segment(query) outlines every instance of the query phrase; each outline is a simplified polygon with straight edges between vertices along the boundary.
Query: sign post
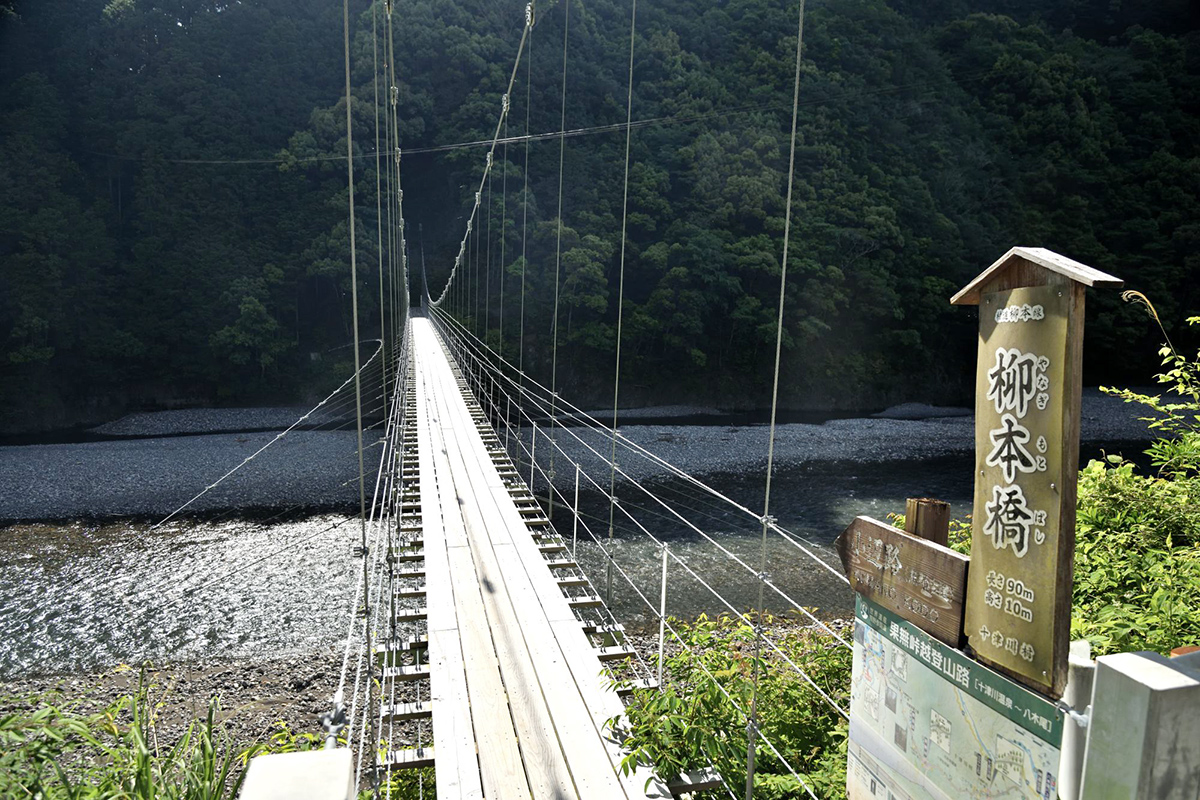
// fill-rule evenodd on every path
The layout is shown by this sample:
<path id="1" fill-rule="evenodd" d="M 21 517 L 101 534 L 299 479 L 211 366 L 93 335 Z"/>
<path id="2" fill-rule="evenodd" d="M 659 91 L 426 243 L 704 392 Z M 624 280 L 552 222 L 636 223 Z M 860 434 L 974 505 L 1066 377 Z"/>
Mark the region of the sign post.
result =
<path id="1" fill-rule="evenodd" d="M 913 536 L 892 526 L 865 516 L 858 516 L 834 542 L 851 585 L 857 593 L 905 619 L 950 646 L 957 647 L 962 633 L 962 613 L 968 558 L 942 545 Z"/>
<path id="2" fill-rule="evenodd" d="M 953 305 L 978 305 L 980 322 L 976 393 L 976 464 L 971 558 L 965 602 L 965 635 L 977 657 L 1020 682 L 1054 698 L 1061 697 L 1066 682 L 1073 570 L 1085 292 L 1087 286 L 1121 286 L 1121 280 L 1042 248 L 1015 247 L 952 298 Z"/>

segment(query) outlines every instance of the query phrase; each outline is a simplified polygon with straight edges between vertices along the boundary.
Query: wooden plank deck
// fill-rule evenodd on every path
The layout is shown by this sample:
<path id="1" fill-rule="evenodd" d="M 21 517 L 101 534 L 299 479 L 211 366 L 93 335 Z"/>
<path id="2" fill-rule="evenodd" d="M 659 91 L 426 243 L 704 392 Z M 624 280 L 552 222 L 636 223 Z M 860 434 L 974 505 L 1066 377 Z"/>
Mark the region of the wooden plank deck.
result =
<path id="1" fill-rule="evenodd" d="M 621 749 L 606 730 L 605 722 L 623 710 L 620 700 L 600 674 L 603 665 L 586 635 L 489 453 L 472 409 L 462 395 L 456 374 L 430 321 L 419 317 L 412 320 L 412 352 L 415 359 L 429 658 L 438 798 L 502 797 L 583 799 L 670 797 L 669 791 L 644 768 L 627 777 L 620 772 Z"/>

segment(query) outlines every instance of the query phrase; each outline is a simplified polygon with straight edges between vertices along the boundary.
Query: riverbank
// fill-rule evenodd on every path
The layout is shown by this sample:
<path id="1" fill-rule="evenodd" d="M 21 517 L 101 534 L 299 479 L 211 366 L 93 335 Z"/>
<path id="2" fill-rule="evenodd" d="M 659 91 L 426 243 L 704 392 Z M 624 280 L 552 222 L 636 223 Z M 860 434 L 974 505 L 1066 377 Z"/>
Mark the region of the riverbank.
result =
<path id="1" fill-rule="evenodd" d="M 132 415 L 94 430 L 123 440 L 0 447 L 0 521 L 134 518 L 158 518 L 172 512 L 276 437 L 275 432 L 237 432 L 239 426 L 275 424 L 283 429 L 300 415 L 293 409 L 208 409 Z M 322 420 L 327 429 L 292 431 L 188 508 L 191 514 L 239 510 L 275 511 L 295 506 L 312 510 L 352 507 L 357 498 L 356 435 L 347 423 Z M 972 452 L 974 445 L 973 417 L 961 409 L 903 406 L 869 418 L 836 418 L 817 423 L 790 423 L 777 426 L 775 456 L 780 468 L 816 462 L 863 463 L 919 460 Z M 769 428 L 766 424 L 730 424 L 713 409 L 697 409 L 696 424 L 661 424 L 661 419 L 675 421 L 691 409 L 675 407 L 622 412 L 622 436 L 691 474 L 752 474 L 764 468 Z M 1139 442 L 1148 439 L 1140 409 L 1089 388 L 1083 398 L 1082 436 L 1085 442 Z M 559 445 L 588 471 L 605 471 L 610 438 L 601 431 L 577 426 L 557 433 Z M 665 469 L 651 459 L 627 453 L 618 455 L 627 478 L 642 481 L 667 474 Z M 378 431 L 366 435 L 368 480 L 373 476 Z M 549 453 L 542 440 L 539 461 Z"/>
<path id="2" fill-rule="evenodd" d="M 174 742 L 193 720 L 205 718 L 210 698 L 219 698 L 220 718 L 234 743 L 267 742 L 283 721 L 295 733 L 319 732 L 318 716 L 330 710 L 330 702 L 339 682 L 342 656 L 330 649 L 309 655 L 261 660 L 215 660 L 202 663 L 169 663 L 147 671 L 146 678 L 151 700 L 157 704 L 156 726 L 163 741 Z M 141 671 L 125 665 L 102 671 L 68 674 L 32 676 L 0 683 L 0 715 L 29 713 L 37 707 L 39 699 L 56 693 L 79 713 L 100 712 L 121 698 L 137 692 Z M 352 662 L 349 681 L 354 679 Z"/>

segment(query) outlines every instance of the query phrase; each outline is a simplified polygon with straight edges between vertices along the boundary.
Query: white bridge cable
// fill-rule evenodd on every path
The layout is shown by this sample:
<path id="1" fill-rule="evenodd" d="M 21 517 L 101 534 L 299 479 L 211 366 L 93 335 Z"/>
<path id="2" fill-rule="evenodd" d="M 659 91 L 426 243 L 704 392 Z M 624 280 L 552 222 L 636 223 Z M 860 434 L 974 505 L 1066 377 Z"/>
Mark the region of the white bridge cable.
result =
<path id="1" fill-rule="evenodd" d="M 506 90 L 501 99 L 501 109 L 488 152 L 482 177 L 474 196 L 474 200 L 457 256 L 445 285 L 436 300 L 431 301 L 431 308 L 440 306 L 452 284 L 466 252 L 467 240 L 470 234 L 480 207 L 481 194 L 493 166 L 497 144 L 500 140 L 500 133 L 507 119 L 511 103 L 510 99 L 518 70 L 526 44 L 534 23 L 531 4 L 526 9 L 525 22 Z M 426 294 L 432 296 L 426 283 Z"/>
<path id="2" fill-rule="evenodd" d="M 650 599 L 644 594 L 631 577 L 615 560 L 605 547 L 602 538 L 597 535 L 581 517 L 580 525 L 591 538 L 597 547 L 606 555 L 609 562 L 613 564 L 619 574 L 655 617 L 659 616 L 658 610 Z M 747 713 L 729 693 L 720 682 L 703 663 L 694 649 L 679 633 L 667 619 L 664 624 L 675 638 L 677 642 L 692 658 L 693 662 L 697 665 L 741 715 L 745 719 L 749 719 Z M 805 788 L 810 797 L 816 798 L 808 784 L 798 773 L 765 735 L 760 732 L 758 737 L 768 744 L 772 751 L 788 770 Z M 830 703 L 834 710 L 846 716 L 844 712 L 821 691 L 816 685 L 812 684 L 815 689 Z M 635 647 L 634 652 L 642 666 L 648 670 L 648 665 Z M 558 491 L 566 504 L 566 496 L 551 482 L 554 491 Z M 722 782 L 730 795 L 734 795 L 722 775 Z M 603 493 L 603 488 L 587 475 L 597 489 Z M 609 617 L 616 623 L 616 618 L 612 614 L 611 610 L 605 607 Z M 676 561 L 687 569 L 687 565 L 674 556 Z M 742 615 L 734 611 L 735 615 L 742 619 Z M 796 667 L 797 671 L 804 675 L 803 671 Z M 605 520 L 595 518 L 601 522 Z M 546 475 L 543 469 L 542 474 Z"/>
<path id="3" fill-rule="evenodd" d="M 761 523 L 762 515 L 726 495 L 627 437 L 618 431 L 617 436 L 619 442 L 629 450 L 652 462 L 708 494 L 750 517 L 756 522 Z M 611 433 L 611 429 L 592 415 L 554 393 L 527 374 L 525 391 L 532 391 L 530 387 L 535 387 L 545 393 L 542 403 L 547 402 L 546 398 L 553 397 L 572 413 L 564 419 L 579 423 L 584 427 L 604 435 L 606 440 Z M 840 582 L 848 586 L 850 581 L 840 571 L 808 548 L 820 546 L 808 538 L 780 526 L 776 520 L 771 520 L 768 527 L 782 538 L 816 562 Z M 515 370 L 515 365 L 501 357 L 489 346 L 469 331 L 465 331 L 454 319 L 448 319 L 456 329 L 461 329 L 484 350 L 496 357 L 511 370 Z M 607 463 L 607 458 L 599 456 Z"/>
<path id="4" fill-rule="evenodd" d="M 848 643 L 825 623 L 792 599 L 780 589 L 751 568 L 745 562 L 681 516 L 682 521 L 719 549 L 727 556 L 739 564 L 758 579 L 769 585 L 777 594 L 807 615 L 813 622 L 832 636 L 841 646 L 850 647 Z M 565 450 L 559 449 L 562 457 L 573 465 L 580 468 L 580 474 L 587 478 L 594 488 L 599 492 L 649 539 L 661 549 L 666 543 L 649 531 L 631 512 L 575 462 L 570 457 Z M 773 642 L 767 640 L 768 645 L 787 663 L 813 687 L 832 708 L 844 717 L 849 716 L 813 679 Z M 687 564 L 668 548 L 671 558 L 708 591 L 736 617 L 742 618 L 744 614 L 740 611 Z M 576 437 L 578 441 L 594 453 L 599 454 L 589 445 Z M 636 482 L 632 482 L 650 496 L 655 496 Z M 517 436 L 518 444 L 524 449 L 524 442 Z M 616 564 L 609 553 L 609 564 Z M 569 429 L 563 429 L 570 433 L 574 433 Z"/>
<path id="5" fill-rule="evenodd" d="M 759 571 L 754 570 L 739 557 L 730 551 L 690 521 L 680 515 L 677 510 L 672 507 L 640 483 L 636 481 L 623 470 L 618 467 L 617 472 L 640 489 L 644 493 L 660 504 L 674 516 L 719 549 L 727 556 L 734 560 L 749 572 L 757 576 Z M 768 579 L 765 583 L 795 608 L 824 627 L 805 607 L 791 598 L 781 589 Z M 600 460 L 606 461 L 603 455 L 569 428 L 563 428 L 572 437 Z M 531 398 L 541 411 L 546 411 L 545 400 L 531 395 Z M 520 391 L 512 379 L 501 374 L 501 377 Z M 605 492 L 606 496 L 612 497 L 611 492 Z M 489 366 L 489 371 L 495 372 L 494 368 Z M 825 563 L 813 556 L 820 563 Z M 568 461 L 574 463 L 568 456 Z M 559 445 L 555 444 L 557 450 Z"/>
<path id="6" fill-rule="evenodd" d="M 290 433 L 324 405 L 335 395 L 357 378 L 366 364 L 363 364 L 337 389 L 290 425 L 287 429 L 278 434 L 260 448 L 182 505 L 177 508 L 149 529 L 155 530 L 190 506 L 196 501 L 223 482 L 253 460 L 267 449 Z M 370 364 L 382 351 L 382 341 L 375 354 L 365 363 Z"/>
<path id="7" fill-rule="evenodd" d="M 736 617 L 744 619 L 746 614 L 740 611 L 667 546 L 665 541 L 653 535 L 620 503 L 616 502 L 616 506 L 659 548 L 666 547 L 669 557 L 682 567 L 686 572 L 719 601 Z M 790 665 L 837 712 L 848 719 L 848 713 L 843 709 L 797 664 L 771 641 L 767 642 L 784 661 Z M 847 642 L 816 617 L 812 617 L 813 622 L 829 633 L 841 646 L 850 647 Z M 615 559 L 609 551 L 602 548 L 609 563 L 617 567 Z M 527 452 L 523 440 L 517 438 L 517 445 Z M 601 492 L 605 491 L 588 475 L 589 480 Z M 638 594 L 645 600 L 645 596 L 639 590 Z"/>
<path id="8" fill-rule="evenodd" d="M 681 514 L 674 508 L 629 475 L 621 467 L 616 467 L 616 472 L 669 512 L 677 519 L 711 544 L 757 579 L 761 573 Z M 765 584 L 795 609 L 828 632 L 846 647 L 851 647 L 848 642 L 767 577 L 762 579 Z M 562 430 L 572 437 L 601 461 L 606 461 L 603 455 L 570 428 L 565 426 Z M 597 485 L 597 489 L 628 516 L 631 512 L 624 508 L 614 497 L 614 493 Z M 492 373 L 498 375 L 519 391 L 525 391 L 510 378 L 487 363 L 486 368 Z M 530 399 L 539 411 L 546 412 L 545 399 L 529 394 Z M 567 454 L 556 441 L 551 440 L 554 447 L 572 465 L 583 468 Z M 812 557 L 821 564 L 826 563 L 814 555 Z M 507 395 L 507 390 L 499 389 Z"/>
<path id="9" fill-rule="evenodd" d="M 364 584 L 367 580 L 356 581 L 356 590 L 349 608 L 349 619 L 338 686 L 335 695 L 339 703 L 343 699 L 349 661 L 357 618 L 357 609 L 364 590 L 369 589 Z M 382 473 L 390 451 L 387 447 L 380 453 L 380 464 L 376 479 L 376 492 L 378 491 L 379 477 Z M 378 550 L 376 546 L 368 545 L 367 551 L 362 554 L 363 560 L 370 559 L 372 552 Z M 373 502 L 370 522 L 373 526 L 376 514 L 377 503 Z M 364 614 L 364 636 L 366 626 L 369 622 L 369 618 Z M 352 724 L 353 714 L 348 720 Z M 372 543 L 377 542 L 377 530 L 376 537 Z"/>

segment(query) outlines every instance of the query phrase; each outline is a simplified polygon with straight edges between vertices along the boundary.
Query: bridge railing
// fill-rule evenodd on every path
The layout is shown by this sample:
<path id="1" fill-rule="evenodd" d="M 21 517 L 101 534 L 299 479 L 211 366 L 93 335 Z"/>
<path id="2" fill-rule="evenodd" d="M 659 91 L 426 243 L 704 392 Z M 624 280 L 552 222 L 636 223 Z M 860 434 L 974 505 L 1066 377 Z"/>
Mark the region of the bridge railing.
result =
<path id="1" fill-rule="evenodd" d="M 814 781 L 804 766 L 805 754 L 788 749 L 789 733 L 763 727 L 760 688 L 769 676 L 785 678 L 797 688 L 791 697 L 814 708 L 813 719 L 834 730 L 847 720 L 848 682 L 839 671 L 815 669 L 810 650 L 827 650 L 848 664 L 851 648 L 846 624 L 835 619 L 849 614 L 851 594 L 833 551 L 759 514 L 570 403 L 504 359 L 449 313 L 435 306 L 428 314 L 560 536 L 569 541 L 573 559 L 595 587 L 604 587 L 598 622 L 621 632 L 632 657 L 613 677 L 633 701 L 623 725 L 644 755 L 655 750 L 638 731 L 638 723 L 669 724 L 669 699 L 707 694 L 712 702 L 695 719 L 696 744 L 679 762 L 686 770 L 709 767 L 706 786 L 736 797 L 753 795 L 755 762 L 795 781 L 795 790 L 815 798 Z M 688 621 L 703 612 L 728 618 L 709 639 Z M 720 654 L 709 649 L 719 641 Z"/>

